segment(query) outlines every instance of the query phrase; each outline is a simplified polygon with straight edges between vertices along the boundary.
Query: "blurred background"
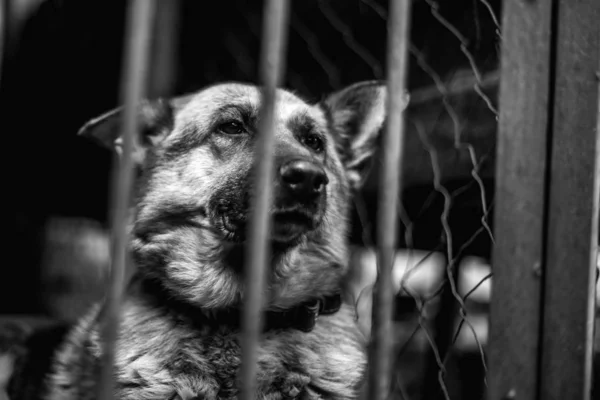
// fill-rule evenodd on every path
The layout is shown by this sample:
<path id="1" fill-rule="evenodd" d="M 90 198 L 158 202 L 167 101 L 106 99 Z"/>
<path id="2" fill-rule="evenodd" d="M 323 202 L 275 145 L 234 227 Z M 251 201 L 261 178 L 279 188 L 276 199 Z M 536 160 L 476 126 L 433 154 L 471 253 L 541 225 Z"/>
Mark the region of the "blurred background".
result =
<path id="1" fill-rule="evenodd" d="M 393 387 L 399 399 L 481 399 L 484 391 L 485 355 L 491 270 L 489 264 L 493 239 L 493 212 L 499 46 L 501 42 L 500 0 L 465 0 L 443 1 L 420 0 L 413 2 L 409 75 L 411 102 L 408 110 L 404 157 L 401 161 L 403 184 L 398 241 L 396 320 L 397 377 Z M 10 34 L 4 44 L 0 84 L 0 128 L 5 139 L 8 187 L 4 192 L 9 201 L 3 271 L 0 277 L 0 313 L 5 320 L 34 317 L 73 322 L 92 302 L 101 298 L 108 265 L 107 223 L 111 153 L 75 135 L 78 129 L 89 119 L 119 105 L 126 2 L 117 0 L 37 0 L 4 2 L 2 30 Z M 159 3 L 148 97 L 182 94 L 216 82 L 230 80 L 256 82 L 263 3 L 258 1 L 224 0 L 213 2 L 174 0 Z M 385 78 L 387 1 L 379 0 L 293 0 L 284 86 L 313 101 L 352 82 Z M 353 214 L 351 287 L 356 295 L 363 329 L 369 332 L 370 286 L 375 278 L 375 242 L 378 166 L 376 162 L 365 188 L 356 199 Z"/>

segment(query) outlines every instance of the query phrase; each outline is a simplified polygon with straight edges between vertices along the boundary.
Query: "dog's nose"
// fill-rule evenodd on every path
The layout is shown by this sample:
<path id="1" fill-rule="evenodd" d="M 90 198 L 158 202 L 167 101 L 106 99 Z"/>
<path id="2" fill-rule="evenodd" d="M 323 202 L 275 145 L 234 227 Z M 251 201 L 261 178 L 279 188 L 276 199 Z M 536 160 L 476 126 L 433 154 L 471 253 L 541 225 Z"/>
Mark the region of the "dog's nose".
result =
<path id="1" fill-rule="evenodd" d="M 328 183 L 328 178 L 323 169 L 318 165 L 309 161 L 303 160 L 295 160 L 284 164 L 280 169 L 280 175 L 283 182 L 292 192 L 298 195 L 316 195 L 320 194 Z"/>

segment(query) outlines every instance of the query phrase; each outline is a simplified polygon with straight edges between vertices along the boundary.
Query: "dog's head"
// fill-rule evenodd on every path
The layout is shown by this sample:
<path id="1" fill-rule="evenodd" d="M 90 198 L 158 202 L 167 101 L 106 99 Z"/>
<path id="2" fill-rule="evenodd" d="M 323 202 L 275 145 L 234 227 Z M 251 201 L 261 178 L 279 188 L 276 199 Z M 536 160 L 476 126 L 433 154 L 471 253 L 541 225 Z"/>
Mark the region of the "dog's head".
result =
<path id="1" fill-rule="evenodd" d="M 146 102 L 140 106 L 140 135 L 135 141 L 134 156 L 140 171 L 132 233 L 132 250 L 140 272 L 159 280 L 177 296 L 207 308 L 232 306 L 243 297 L 242 283 L 244 243 L 247 236 L 251 197 L 255 194 L 254 175 L 257 163 L 255 152 L 261 96 L 260 90 L 255 86 L 233 83 L 212 86 L 191 95 L 167 101 L 161 100 Z M 377 82 L 363 82 L 334 93 L 317 105 L 310 104 L 288 91 L 278 90 L 275 113 L 273 204 L 271 237 L 273 257 L 269 278 L 268 304 L 272 308 L 286 307 L 314 296 L 329 294 L 336 289 L 347 263 L 347 213 L 352 191 L 358 189 L 363 181 L 385 117 L 386 88 Z M 81 133 L 119 151 L 120 110 L 115 110 L 87 123 Z"/>

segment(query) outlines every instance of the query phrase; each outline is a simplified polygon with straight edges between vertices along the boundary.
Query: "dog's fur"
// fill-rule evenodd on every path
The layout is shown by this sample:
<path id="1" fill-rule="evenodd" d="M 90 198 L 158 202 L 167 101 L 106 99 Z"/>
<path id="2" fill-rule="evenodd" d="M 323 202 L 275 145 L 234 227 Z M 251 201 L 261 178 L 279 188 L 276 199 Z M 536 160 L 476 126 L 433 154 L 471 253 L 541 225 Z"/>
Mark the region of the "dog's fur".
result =
<path id="1" fill-rule="evenodd" d="M 240 361 L 240 325 L 219 321 L 219 312 L 238 308 L 244 297 L 242 271 L 248 200 L 253 195 L 252 177 L 257 121 L 261 95 L 257 87 L 229 82 L 213 86 L 186 97 L 145 102 L 140 106 L 141 134 L 133 151 L 139 167 L 139 179 L 136 188 L 130 247 L 136 270 L 126 292 L 116 353 L 117 399 L 237 399 Z M 268 272 L 266 308 L 272 311 L 289 309 L 310 300 L 337 293 L 347 268 L 347 217 L 352 191 L 359 188 L 385 118 L 385 87 L 376 82 L 361 82 L 331 95 L 315 106 L 287 91 L 278 89 L 276 102 L 275 165 L 278 171 L 287 163 L 298 159 L 324 172 L 323 193 L 305 200 L 287 192 L 279 174 L 275 174 L 273 202 L 272 259 Z M 268 330 L 261 336 L 258 352 L 258 399 L 355 399 L 366 369 L 365 340 L 356 326 L 353 306 L 347 300 L 337 313 L 320 317 L 312 331 L 304 332 L 294 328 Z M 56 356 L 48 382 L 46 400 L 93 399 L 102 348 L 98 326 L 103 312 L 98 305 L 74 328 Z M 81 133 L 119 151 L 120 109 L 88 122 Z"/>

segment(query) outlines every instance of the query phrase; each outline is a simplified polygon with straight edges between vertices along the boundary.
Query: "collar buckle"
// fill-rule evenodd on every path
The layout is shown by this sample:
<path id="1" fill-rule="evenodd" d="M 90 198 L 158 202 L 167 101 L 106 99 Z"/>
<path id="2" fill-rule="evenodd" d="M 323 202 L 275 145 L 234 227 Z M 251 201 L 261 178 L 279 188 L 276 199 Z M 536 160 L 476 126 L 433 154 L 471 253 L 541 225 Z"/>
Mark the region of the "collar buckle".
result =
<path id="1" fill-rule="evenodd" d="M 298 308 L 297 313 L 297 328 L 304 332 L 309 332 L 313 330 L 320 313 L 322 303 L 320 299 L 317 299 L 313 301 L 302 306 Z"/>

